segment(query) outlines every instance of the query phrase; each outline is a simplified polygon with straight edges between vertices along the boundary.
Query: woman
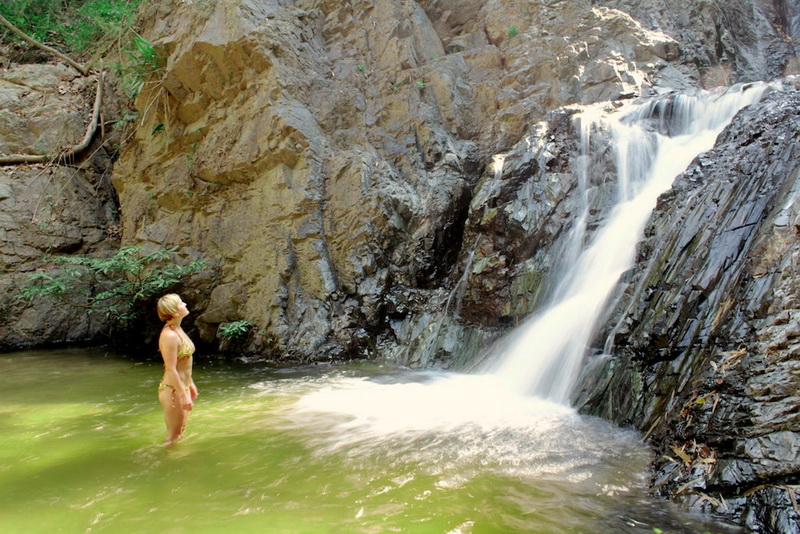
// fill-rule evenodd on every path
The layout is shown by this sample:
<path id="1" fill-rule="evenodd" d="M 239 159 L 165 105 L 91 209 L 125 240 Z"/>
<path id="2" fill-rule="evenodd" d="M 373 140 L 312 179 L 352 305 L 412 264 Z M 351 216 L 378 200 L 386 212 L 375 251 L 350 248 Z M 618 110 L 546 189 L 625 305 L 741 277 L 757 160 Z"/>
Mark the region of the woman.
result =
<path id="1" fill-rule="evenodd" d="M 158 397 L 163 409 L 167 432 L 165 445 L 170 445 L 183 435 L 188 417 L 198 393 L 197 389 L 192 379 L 192 356 L 195 350 L 194 344 L 181 327 L 181 320 L 189 314 L 187 306 L 177 294 L 169 294 L 160 298 L 157 304 L 157 312 L 160 318 L 165 324 L 159 338 L 159 349 L 164 362 L 164 375 L 158 387 Z"/>

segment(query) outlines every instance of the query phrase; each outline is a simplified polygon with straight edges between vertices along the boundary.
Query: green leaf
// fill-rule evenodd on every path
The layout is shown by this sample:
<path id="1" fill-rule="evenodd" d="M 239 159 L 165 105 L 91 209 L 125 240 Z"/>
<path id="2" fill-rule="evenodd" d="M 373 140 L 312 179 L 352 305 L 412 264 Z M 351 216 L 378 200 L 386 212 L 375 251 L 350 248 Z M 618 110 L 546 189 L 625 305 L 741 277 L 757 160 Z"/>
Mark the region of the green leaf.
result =
<path id="1" fill-rule="evenodd" d="M 248 333 L 253 325 L 245 320 L 240 320 L 220 325 L 218 329 L 218 333 L 221 338 L 228 340 L 235 340 L 233 341 L 242 340 Z"/>

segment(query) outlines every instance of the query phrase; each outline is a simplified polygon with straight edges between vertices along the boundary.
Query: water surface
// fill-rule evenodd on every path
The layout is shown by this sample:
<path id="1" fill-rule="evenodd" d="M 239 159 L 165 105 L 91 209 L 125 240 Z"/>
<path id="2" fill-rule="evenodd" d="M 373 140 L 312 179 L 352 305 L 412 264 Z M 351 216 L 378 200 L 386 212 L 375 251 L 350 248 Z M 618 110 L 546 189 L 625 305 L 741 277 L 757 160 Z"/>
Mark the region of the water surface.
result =
<path id="1" fill-rule="evenodd" d="M 158 361 L 140 364 L 102 349 L 74 349 L 0 354 L 0 515 L 3 533 L 100 532 L 432 533 L 587 532 L 740 532 L 724 523 L 705 521 L 648 496 L 646 488 L 649 453 L 634 432 L 618 429 L 600 420 L 577 415 L 569 408 L 504 392 L 491 377 L 408 371 L 375 364 L 278 369 L 196 363 L 195 379 L 201 392 L 184 440 L 171 450 L 159 446 L 165 432 L 155 390 L 162 371 Z"/>

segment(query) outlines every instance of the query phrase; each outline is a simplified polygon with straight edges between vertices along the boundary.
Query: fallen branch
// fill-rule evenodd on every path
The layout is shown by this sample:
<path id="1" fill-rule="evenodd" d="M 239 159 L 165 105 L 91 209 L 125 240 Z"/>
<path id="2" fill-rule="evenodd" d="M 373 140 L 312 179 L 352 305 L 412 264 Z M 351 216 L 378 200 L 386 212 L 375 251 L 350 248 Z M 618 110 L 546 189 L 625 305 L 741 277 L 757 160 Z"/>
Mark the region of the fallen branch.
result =
<path id="1" fill-rule="evenodd" d="M 26 34 L 15 26 L 0 14 L 0 22 L 12 32 L 27 42 L 55 56 L 64 61 L 77 70 L 83 75 L 86 76 L 89 71 L 86 67 L 79 64 L 60 52 L 44 44 L 39 42 Z"/>
<path id="2" fill-rule="evenodd" d="M 54 155 L 17 154 L 0 156 L 0 165 L 31 163 L 54 162 L 62 161 L 80 152 L 88 147 L 97 129 L 102 99 L 102 92 L 104 77 L 104 72 L 100 72 L 98 75 L 96 95 L 93 111 L 86 133 L 81 142 L 75 145 L 61 149 Z"/>
<path id="3" fill-rule="evenodd" d="M 768 488 L 772 488 L 787 491 L 793 507 L 796 512 L 800 513 L 800 507 L 797 500 L 796 495 L 800 490 L 800 485 L 789 485 L 767 484 L 763 484 L 754 487 L 744 492 L 744 496 L 750 496 L 757 492 Z"/>

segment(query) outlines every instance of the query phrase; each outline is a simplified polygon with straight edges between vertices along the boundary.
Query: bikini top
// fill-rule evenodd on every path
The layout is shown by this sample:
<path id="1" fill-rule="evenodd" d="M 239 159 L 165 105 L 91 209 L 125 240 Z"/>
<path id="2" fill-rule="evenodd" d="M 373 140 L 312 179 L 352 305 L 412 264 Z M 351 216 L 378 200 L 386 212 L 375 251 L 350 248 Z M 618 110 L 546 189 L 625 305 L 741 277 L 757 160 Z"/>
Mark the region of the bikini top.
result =
<path id="1" fill-rule="evenodd" d="M 190 358 L 193 354 L 195 350 L 195 347 L 191 339 L 177 331 L 177 329 L 171 325 L 165 325 L 177 333 L 181 341 L 181 344 L 178 349 L 177 354 L 178 359 Z"/>
<path id="2" fill-rule="evenodd" d="M 179 359 L 190 358 L 194 354 L 195 348 L 192 342 L 190 341 L 187 343 L 184 341 L 178 350 L 177 357 Z"/>

